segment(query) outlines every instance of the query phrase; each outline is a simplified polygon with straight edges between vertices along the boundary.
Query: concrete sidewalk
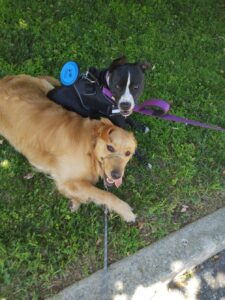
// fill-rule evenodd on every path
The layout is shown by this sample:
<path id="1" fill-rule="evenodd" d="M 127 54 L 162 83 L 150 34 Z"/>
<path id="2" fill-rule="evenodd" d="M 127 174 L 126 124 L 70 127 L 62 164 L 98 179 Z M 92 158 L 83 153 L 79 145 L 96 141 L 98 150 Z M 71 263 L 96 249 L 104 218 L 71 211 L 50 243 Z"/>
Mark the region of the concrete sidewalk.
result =
<path id="1" fill-rule="evenodd" d="M 108 274 L 108 290 L 107 295 L 103 290 L 104 281 L 103 280 L 103 272 L 99 271 L 87 278 L 67 288 L 55 296 L 50 299 L 53 300 L 119 300 L 148 300 L 152 299 L 156 300 L 175 300 L 186 299 L 177 291 L 169 291 L 167 285 L 172 280 L 179 274 L 184 272 L 203 262 L 215 254 L 225 249 L 225 207 L 214 213 L 188 225 L 182 229 L 151 245 L 139 251 L 135 254 L 116 263 L 110 266 Z"/>

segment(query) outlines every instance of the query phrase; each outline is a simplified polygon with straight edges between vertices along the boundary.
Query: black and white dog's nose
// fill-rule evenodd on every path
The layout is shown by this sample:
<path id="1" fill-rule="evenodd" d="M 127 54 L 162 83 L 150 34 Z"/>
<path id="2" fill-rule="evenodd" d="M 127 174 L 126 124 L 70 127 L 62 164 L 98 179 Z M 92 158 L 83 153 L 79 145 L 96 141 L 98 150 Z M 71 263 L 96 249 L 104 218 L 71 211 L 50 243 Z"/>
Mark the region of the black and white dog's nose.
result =
<path id="1" fill-rule="evenodd" d="M 131 107 L 131 103 L 129 102 L 121 102 L 119 106 L 121 107 L 119 108 L 125 111 L 128 111 Z"/>

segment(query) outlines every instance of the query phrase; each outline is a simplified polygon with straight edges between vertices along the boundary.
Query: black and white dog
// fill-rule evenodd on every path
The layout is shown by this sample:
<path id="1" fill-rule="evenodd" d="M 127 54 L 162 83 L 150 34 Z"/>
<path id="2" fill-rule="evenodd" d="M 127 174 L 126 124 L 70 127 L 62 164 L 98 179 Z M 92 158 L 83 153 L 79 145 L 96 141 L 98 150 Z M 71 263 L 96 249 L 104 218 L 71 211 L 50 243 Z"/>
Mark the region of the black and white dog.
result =
<path id="1" fill-rule="evenodd" d="M 122 56 L 111 63 L 108 69 L 104 70 L 100 72 L 98 77 L 103 79 L 102 84 L 108 87 L 111 92 L 122 115 L 126 116 L 130 115 L 133 111 L 134 107 L 142 93 L 144 88 L 144 72 L 151 67 L 148 63 L 126 63 L 126 57 Z M 105 82 L 103 81 L 105 76 Z"/>
<path id="2" fill-rule="evenodd" d="M 85 117 L 95 118 L 106 117 L 110 119 L 115 125 L 125 128 L 127 124 L 138 129 L 145 130 L 143 126 L 139 126 L 133 122 L 129 116 L 131 115 L 136 104 L 144 89 L 144 72 L 151 67 L 149 63 L 127 63 L 125 55 L 112 62 L 108 68 L 101 70 L 94 68 L 90 68 L 86 73 L 81 75 L 75 83 L 71 86 L 65 86 L 57 87 L 48 93 L 48 97 L 52 100 L 61 105 L 69 110 L 74 111 Z"/>

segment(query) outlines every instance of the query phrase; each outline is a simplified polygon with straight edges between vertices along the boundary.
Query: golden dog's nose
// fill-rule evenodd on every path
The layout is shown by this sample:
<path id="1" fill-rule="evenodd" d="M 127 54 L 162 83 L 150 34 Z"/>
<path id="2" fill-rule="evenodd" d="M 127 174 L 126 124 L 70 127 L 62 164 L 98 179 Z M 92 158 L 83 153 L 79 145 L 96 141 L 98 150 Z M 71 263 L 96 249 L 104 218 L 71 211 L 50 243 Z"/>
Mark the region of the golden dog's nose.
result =
<path id="1" fill-rule="evenodd" d="M 114 169 L 114 170 L 111 171 L 111 175 L 112 179 L 119 179 L 121 176 L 121 174 L 119 170 Z"/>

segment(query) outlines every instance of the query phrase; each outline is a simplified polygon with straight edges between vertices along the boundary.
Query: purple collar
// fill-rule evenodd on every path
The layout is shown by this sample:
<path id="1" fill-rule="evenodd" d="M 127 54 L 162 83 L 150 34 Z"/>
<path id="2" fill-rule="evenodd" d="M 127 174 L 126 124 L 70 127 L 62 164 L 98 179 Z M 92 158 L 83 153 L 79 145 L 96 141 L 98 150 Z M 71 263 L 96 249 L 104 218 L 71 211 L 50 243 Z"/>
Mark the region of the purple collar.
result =
<path id="1" fill-rule="evenodd" d="M 102 89 L 102 93 L 107 97 L 111 99 L 110 100 L 114 101 L 112 102 L 115 103 L 115 99 L 112 94 L 112 93 L 107 87 L 103 87 Z"/>
<path id="2" fill-rule="evenodd" d="M 112 98 L 112 94 L 110 90 L 106 87 L 103 87 L 102 91 L 104 95 L 110 98 Z"/>
<path id="3" fill-rule="evenodd" d="M 115 98 L 113 97 L 112 93 L 108 87 L 109 75 L 108 76 L 109 72 L 107 71 L 105 75 L 105 86 L 103 86 L 102 91 L 102 92 L 105 96 L 109 98 L 114 102 L 115 102 Z"/>

